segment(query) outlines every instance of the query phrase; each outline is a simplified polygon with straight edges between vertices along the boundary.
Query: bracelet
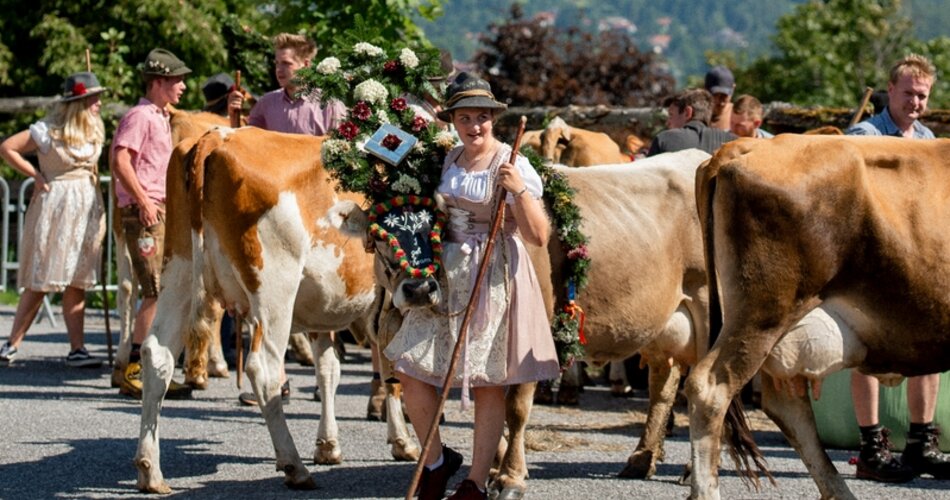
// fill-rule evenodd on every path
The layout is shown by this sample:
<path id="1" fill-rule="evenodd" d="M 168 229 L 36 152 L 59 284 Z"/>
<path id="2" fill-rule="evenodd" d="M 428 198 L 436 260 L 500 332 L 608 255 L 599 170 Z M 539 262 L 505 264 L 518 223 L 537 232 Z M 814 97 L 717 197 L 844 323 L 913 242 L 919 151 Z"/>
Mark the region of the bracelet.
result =
<path id="1" fill-rule="evenodd" d="M 527 192 L 528 188 L 526 184 L 525 187 L 521 190 L 516 193 L 513 193 L 513 197 L 516 198 L 520 197 L 522 195 Z"/>

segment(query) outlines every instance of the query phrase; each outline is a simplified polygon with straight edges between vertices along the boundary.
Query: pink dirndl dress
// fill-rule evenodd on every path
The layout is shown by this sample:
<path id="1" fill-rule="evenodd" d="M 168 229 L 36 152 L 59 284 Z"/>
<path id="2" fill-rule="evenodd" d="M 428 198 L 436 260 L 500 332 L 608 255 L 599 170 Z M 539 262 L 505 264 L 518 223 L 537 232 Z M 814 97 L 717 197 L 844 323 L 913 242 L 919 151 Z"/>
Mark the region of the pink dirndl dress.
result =
<path id="1" fill-rule="evenodd" d="M 469 327 L 467 338 L 453 381 L 453 386 L 500 386 L 552 379 L 559 374 L 559 366 L 539 283 L 510 210 L 506 210 L 506 218 L 495 244 L 491 262 Z M 438 192 L 444 197 L 449 213 L 443 256 L 443 268 L 439 280 L 442 290 L 442 303 L 434 308 L 411 309 L 384 353 L 394 364 L 395 370 L 440 387 L 444 382 L 465 309 L 470 298 L 494 208 L 494 194 L 498 169 L 510 155 L 510 147 L 502 144 L 489 168 L 479 172 L 467 172 L 454 163 L 461 153 L 461 146 L 447 156 Z M 516 163 L 531 195 L 538 199 L 541 195 L 541 180 L 525 158 L 519 157 Z M 508 194 L 508 204 L 514 203 Z"/>

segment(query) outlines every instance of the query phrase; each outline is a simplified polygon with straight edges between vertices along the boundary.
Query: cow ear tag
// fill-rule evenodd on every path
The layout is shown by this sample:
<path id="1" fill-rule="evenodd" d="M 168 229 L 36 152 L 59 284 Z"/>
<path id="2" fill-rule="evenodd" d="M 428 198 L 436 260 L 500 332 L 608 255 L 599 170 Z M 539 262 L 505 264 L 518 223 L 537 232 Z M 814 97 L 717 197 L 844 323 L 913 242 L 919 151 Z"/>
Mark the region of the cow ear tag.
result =
<path id="1" fill-rule="evenodd" d="M 364 147 L 366 151 L 393 166 L 398 166 L 407 156 L 417 141 L 417 138 L 391 124 L 383 124 L 372 136 L 367 142 Z"/>

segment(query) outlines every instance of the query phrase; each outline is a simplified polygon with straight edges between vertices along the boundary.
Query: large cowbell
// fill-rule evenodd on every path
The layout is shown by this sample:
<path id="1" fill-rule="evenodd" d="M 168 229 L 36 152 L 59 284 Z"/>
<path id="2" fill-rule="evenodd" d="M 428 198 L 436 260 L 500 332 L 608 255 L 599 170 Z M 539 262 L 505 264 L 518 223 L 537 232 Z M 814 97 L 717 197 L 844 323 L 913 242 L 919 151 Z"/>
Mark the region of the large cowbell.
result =
<path id="1" fill-rule="evenodd" d="M 441 226 L 438 214 L 432 203 L 403 203 L 399 201 L 378 206 L 374 218 L 379 227 L 373 231 L 381 239 L 387 242 L 401 268 L 413 277 L 432 276 L 440 265 L 441 241 Z"/>

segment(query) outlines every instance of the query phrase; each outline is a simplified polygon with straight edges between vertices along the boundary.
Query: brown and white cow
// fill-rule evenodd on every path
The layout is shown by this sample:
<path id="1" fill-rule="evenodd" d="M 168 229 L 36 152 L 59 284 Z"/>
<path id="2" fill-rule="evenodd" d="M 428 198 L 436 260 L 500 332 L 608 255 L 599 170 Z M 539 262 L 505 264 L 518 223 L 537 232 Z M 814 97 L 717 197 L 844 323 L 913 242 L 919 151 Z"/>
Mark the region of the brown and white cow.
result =
<path id="1" fill-rule="evenodd" d="M 805 390 L 794 393 L 775 390 L 772 380 L 782 379 L 800 387 L 838 369 L 850 367 L 880 376 L 929 374 L 950 369 L 950 253 L 950 225 L 946 224 L 950 206 L 950 140 L 782 135 L 767 141 L 745 139 L 725 145 L 697 174 L 697 202 L 703 227 L 711 290 L 721 291 L 710 299 L 711 323 L 722 322 L 718 339 L 687 380 L 693 467 L 691 497 L 707 499 L 719 498 L 718 471 L 725 419 L 736 429 L 742 428 L 742 413 L 729 410 L 739 390 L 762 367 L 764 408 L 800 454 L 823 498 L 855 498 L 819 443 L 813 414 Z M 773 350 L 795 324 L 818 307 L 831 320 L 815 356 L 805 347 Z M 800 362 L 768 363 L 769 354 L 796 357 Z M 755 456 L 754 444 L 735 448 L 741 457 Z"/>
<path id="2" fill-rule="evenodd" d="M 116 252 L 117 278 L 116 308 L 119 316 L 119 344 L 112 376 L 112 387 L 118 387 L 128 364 L 131 347 L 134 312 L 134 298 L 137 294 L 138 285 L 131 267 L 131 261 L 124 240 L 124 231 L 119 217 L 113 217 L 112 224 Z M 208 376 L 225 378 L 229 376 L 228 368 L 221 350 L 220 337 L 215 335 L 209 338 L 209 345 L 203 345 L 201 353 L 186 349 L 185 373 L 185 382 L 201 390 L 206 387 Z M 172 143 L 177 144 L 186 139 L 196 139 L 208 131 L 216 127 L 226 127 L 229 123 L 228 118 L 213 113 L 184 111 L 169 106 Z M 209 328 L 216 333 L 220 328 L 220 319 L 223 312 L 219 309 L 216 313 L 217 321 Z M 115 207 L 115 192 L 113 188 L 111 194 Z"/>
<path id="3" fill-rule="evenodd" d="M 621 475 L 629 477 L 648 477 L 654 473 L 656 460 L 662 460 L 666 418 L 671 410 L 680 375 L 680 367 L 694 364 L 704 352 L 706 344 L 706 283 L 699 222 L 695 212 L 694 181 L 697 166 L 710 156 L 699 149 L 661 155 L 632 164 L 596 166 L 582 169 L 554 166 L 577 192 L 575 200 L 583 217 L 582 231 L 590 237 L 588 248 L 591 257 L 590 282 L 578 299 L 586 313 L 587 359 L 599 362 L 623 359 L 640 351 L 650 362 L 650 411 L 645 431 Z M 524 434 L 536 384 L 524 384 L 507 391 L 509 442 L 492 488 L 501 491 L 501 498 L 514 498 L 525 491 L 527 471 L 524 453 Z M 546 248 L 528 246 L 551 314 L 557 301 L 565 296 L 563 271 L 566 255 L 559 242 L 552 239 Z M 367 222 L 359 206 L 342 204 L 333 210 L 339 211 L 345 233 L 365 236 Z M 399 295 L 398 287 L 419 288 L 411 279 L 381 280 Z M 377 264 L 378 269 L 393 268 L 394 262 Z M 390 255 L 387 250 L 376 255 Z"/>
<path id="4" fill-rule="evenodd" d="M 364 251 L 362 241 L 342 236 L 325 216 L 339 197 L 360 204 L 363 200 L 353 195 L 337 195 L 320 160 L 321 137 L 275 133 L 253 128 L 217 130 L 177 145 L 169 168 L 165 265 L 156 319 L 142 348 L 143 394 L 140 440 L 134 463 L 138 469 L 137 488 L 150 492 L 169 492 L 159 465 L 158 421 L 162 398 L 172 376 L 175 360 L 185 343 L 208 334 L 213 302 L 220 301 L 250 324 L 252 335 L 246 370 L 267 424 L 276 451 L 277 468 L 285 473 L 285 483 L 292 488 L 313 488 L 316 484 L 301 460 L 287 427 L 280 399 L 280 367 L 291 331 L 331 331 L 345 328 L 372 333 L 366 321 L 378 295 L 372 275 L 373 258 Z M 339 362 L 328 335 L 321 335 L 317 343 L 318 375 L 323 407 L 314 456 L 316 463 L 337 463 L 341 460 L 332 397 L 339 382 Z M 393 402 L 388 420 L 394 456 L 414 460 L 419 453 L 400 417 L 400 404 Z M 403 428 L 392 431 L 400 421 Z"/>

